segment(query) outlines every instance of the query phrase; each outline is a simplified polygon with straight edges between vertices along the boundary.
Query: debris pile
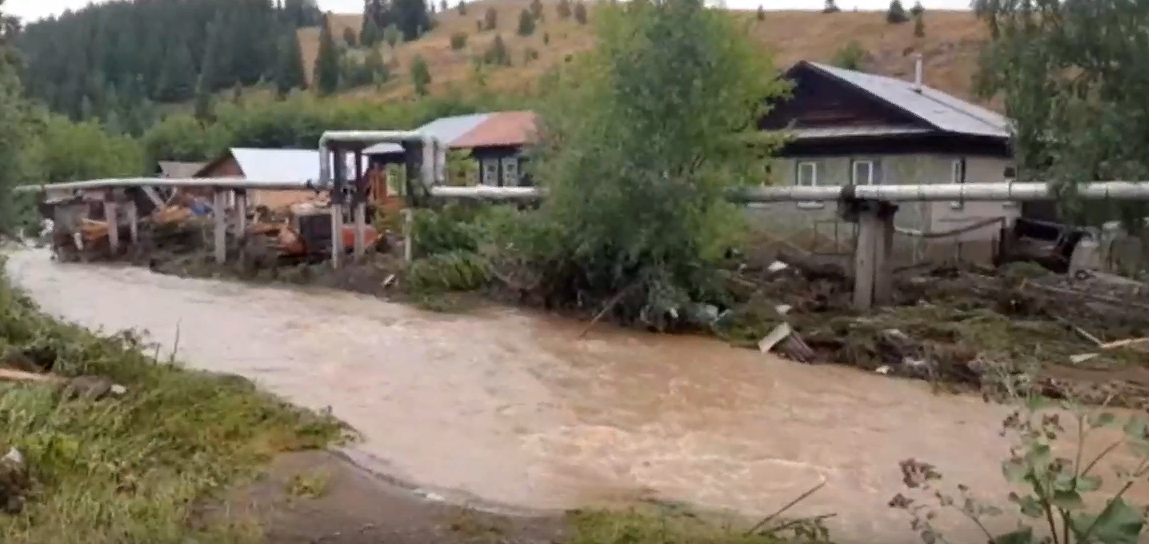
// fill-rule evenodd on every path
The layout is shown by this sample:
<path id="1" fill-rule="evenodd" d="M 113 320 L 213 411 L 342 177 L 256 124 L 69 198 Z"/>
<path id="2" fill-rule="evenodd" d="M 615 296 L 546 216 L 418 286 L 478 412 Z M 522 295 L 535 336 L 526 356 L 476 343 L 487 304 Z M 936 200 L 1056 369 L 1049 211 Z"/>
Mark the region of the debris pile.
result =
<path id="1" fill-rule="evenodd" d="M 895 304 L 863 315 L 851 309 L 852 280 L 842 266 L 779 254 L 778 259 L 765 266 L 744 265 L 728 274 L 728 287 L 740 303 L 720 317 L 714 331 L 735 344 L 777 353 L 795 361 L 845 364 L 885 374 L 956 384 L 967 384 L 987 390 L 1039 388 L 1048 394 L 1096 398 L 1095 390 L 1120 391 L 1115 403 L 1139 406 L 1149 400 L 1149 285 L 1100 273 L 1069 277 L 1051 273 L 1031 264 L 1017 263 L 998 268 L 939 266 L 919 275 L 896 278 Z M 1057 372 L 1067 369 L 1094 374 L 1056 377 Z"/>

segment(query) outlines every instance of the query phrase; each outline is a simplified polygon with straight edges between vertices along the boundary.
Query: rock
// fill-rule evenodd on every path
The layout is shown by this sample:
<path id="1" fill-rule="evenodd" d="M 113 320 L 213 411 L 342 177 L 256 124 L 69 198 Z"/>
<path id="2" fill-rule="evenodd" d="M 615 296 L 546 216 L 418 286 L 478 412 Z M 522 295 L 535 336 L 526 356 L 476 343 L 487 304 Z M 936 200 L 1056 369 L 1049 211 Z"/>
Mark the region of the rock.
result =
<path id="1" fill-rule="evenodd" d="M 26 497 L 31 487 L 31 481 L 24 457 L 18 449 L 12 447 L 6 455 L 0 458 L 0 512 L 11 514 L 19 514 L 23 509 Z"/>
<path id="2" fill-rule="evenodd" d="M 94 401 L 103 399 L 108 396 L 119 396 L 127 392 L 123 385 L 114 384 L 110 379 L 93 376 L 81 376 L 68 380 L 62 391 L 63 400 L 81 399 Z"/>

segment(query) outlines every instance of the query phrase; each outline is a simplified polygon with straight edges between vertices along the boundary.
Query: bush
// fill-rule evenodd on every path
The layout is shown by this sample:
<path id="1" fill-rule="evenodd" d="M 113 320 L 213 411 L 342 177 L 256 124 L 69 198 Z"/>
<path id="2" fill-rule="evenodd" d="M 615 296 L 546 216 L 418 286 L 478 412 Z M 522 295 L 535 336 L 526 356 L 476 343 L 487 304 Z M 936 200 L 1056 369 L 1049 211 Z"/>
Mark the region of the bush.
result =
<path id="1" fill-rule="evenodd" d="M 468 291 L 477 289 L 490 282 L 491 274 L 483 259 L 473 252 L 464 250 L 456 250 L 417 259 L 410 263 L 406 270 L 406 288 L 412 293 L 428 293 L 452 291 Z"/>
<path id="2" fill-rule="evenodd" d="M 524 65 L 529 63 L 539 58 L 539 53 L 536 49 L 529 47 L 524 50 Z"/>
<path id="3" fill-rule="evenodd" d="M 358 38 L 355 32 L 352 28 L 345 28 L 343 34 L 343 38 L 347 45 L 353 48 L 357 46 L 358 42 Z"/>
<path id="4" fill-rule="evenodd" d="M 462 32 L 456 32 L 451 35 L 450 42 L 450 46 L 452 50 L 459 50 L 463 49 L 466 45 L 467 41 L 467 35 Z"/>
<path id="5" fill-rule="evenodd" d="M 550 36 L 548 32 L 544 32 L 542 39 L 544 45 L 549 45 L 550 41 Z"/>
<path id="6" fill-rule="evenodd" d="M 429 92 L 429 86 L 432 80 L 428 65 L 421 55 L 416 55 L 412 62 L 411 71 L 412 80 L 417 96 L 426 96 Z"/>
<path id="7" fill-rule="evenodd" d="M 765 11 L 762 5 L 759 5 L 756 12 L 756 17 L 758 21 L 762 21 L 765 20 Z"/>
<path id="8" fill-rule="evenodd" d="M 511 66 L 511 61 L 510 54 L 503 39 L 497 34 L 483 55 L 483 62 L 486 64 L 500 66 Z"/>
<path id="9" fill-rule="evenodd" d="M 498 19 L 498 15 L 496 10 L 492 7 L 488 7 L 485 13 L 484 20 L 484 26 L 486 30 L 493 30 L 497 28 Z"/>
<path id="10" fill-rule="evenodd" d="M 920 13 L 914 16 L 914 36 L 920 38 L 925 37 L 925 31 L 924 16 Z"/>
<path id="11" fill-rule="evenodd" d="M 836 52 L 831 62 L 835 66 L 851 70 L 862 71 L 864 63 L 869 54 L 859 42 L 853 40 Z"/>
<path id="12" fill-rule="evenodd" d="M 523 9 L 520 14 L 517 32 L 520 36 L 530 36 L 535 31 L 535 18 L 529 10 Z"/>
<path id="13" fill-rule="evenodd" d="M 457 11 L 459 15 L 466 15 L 467 11 L 467 5 L 465 0 L 460 0 L 458 4 Z"/>
<path id="14" fill-rule="evenodd" d="M 574 15 L 577 22 L 585 25 L 588 21 L 588 17 L 586 8 L 582 0 L 579 0 L 576 4 L 574 10 Z"/>
<path id="15" fill-rule="evenodd" d="M 570 18 L 572 14 L 572 10 L 570 0 L 559 0 L 559 1 L 556 7 L 556 11 L 558 15 L 560 20 L 566 20 Z"/>
<path id="16" fill-rule="evenodd" d="M 891 24 L 901 24 L 907 22 L 909 18 L 900 0 L 892 0 L 886 15 L 887 22 Z"/>

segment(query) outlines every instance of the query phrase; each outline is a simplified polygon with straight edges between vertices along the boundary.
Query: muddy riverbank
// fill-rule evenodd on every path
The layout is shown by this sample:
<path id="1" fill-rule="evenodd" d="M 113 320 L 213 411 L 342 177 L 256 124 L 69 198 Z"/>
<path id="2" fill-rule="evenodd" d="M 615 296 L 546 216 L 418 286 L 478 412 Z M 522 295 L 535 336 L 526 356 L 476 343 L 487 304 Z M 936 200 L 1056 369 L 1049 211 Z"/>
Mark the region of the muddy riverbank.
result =
<path id="1" fill-rule="evenodd" d="M 273 288 L 160 275 L 141 268 L 56 263 L 43 251 L 22 251 L 10 256 L 9 275 L 49 312 L 93 328 L 147 330 L 164 352 L 174 350 L 189 366 L 244 375 L 265 388 L 303 406 L 329 410 L 361 433 L 363 439 L 345 452 L 359 464 L 447 500 L 523 512 L 650 499 L 691 502 L 705 508 L 726 509 L 751 517 L 774 510 L 824 479 L 827 486 L 793 510 L 793 515 L 839 514 L 830 522 L 846 542 L 914 542 L 904 517 L 885 504 L 901 487 L 897 462 L 908 457 L 930 460 L 950 476 L 991 497 L 1006 496 L 998 465 L 1009 445 L 997 434 L 1006 409 L 972 397 L 934 394 L 925 382 L 893 379 L 840 366 L 808 366 L 699 337 L 651 335 L 602 327 L 579 339 L 584 324 L 500 308 L 482 308 L 464 315 L 436 314 L 349 293 L 318 289 Z"/>

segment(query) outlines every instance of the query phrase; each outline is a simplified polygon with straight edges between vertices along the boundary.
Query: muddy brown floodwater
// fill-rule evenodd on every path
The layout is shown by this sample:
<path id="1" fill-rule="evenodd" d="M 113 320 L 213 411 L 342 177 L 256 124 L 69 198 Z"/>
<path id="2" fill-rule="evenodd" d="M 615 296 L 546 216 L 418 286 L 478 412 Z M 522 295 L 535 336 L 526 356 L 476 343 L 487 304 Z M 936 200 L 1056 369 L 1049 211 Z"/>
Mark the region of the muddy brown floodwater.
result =
<path id="1" fill-rule="evenodd" d="M 830 524 L 840 542 L 916 543 L 903 514 L 885 505 L 901 488 L 898 461 L 911 456 L 935 464 L 951 483 L 965 483 L 977 492 L 1000 500 L 1006 494 L 999 467 L 1009 445 L 998 433 L 1005 409 L 971 397 L 933 394 L 925 383 L 887 378 L 843 367 L 800 365 L 699 337 L 651 335 L 600 327 L 583 339 L 576 339 L 584 324 L 495 307 L 464 315 L 435 314 L 346 292 L 258 286 L 157 275 L 140 268 L 56 263 L 45 250 L 25 250 L 10 256 L 8 272 L 46 311 L 95 329 L 143 329 L 170 351 L 179 328 L 178 357 L 192 367 L 239 374 L 300 405 L 331 411 L 364 435 L 346 454 L 368 469 L 420 487 L 426 494 L 493 508 L 543 510 L 649 498 L 682 501 L 752 516 L 772 512 L 824 479 L 828 484 L 790 513 L 807 515 L 837 512 Z"/>

